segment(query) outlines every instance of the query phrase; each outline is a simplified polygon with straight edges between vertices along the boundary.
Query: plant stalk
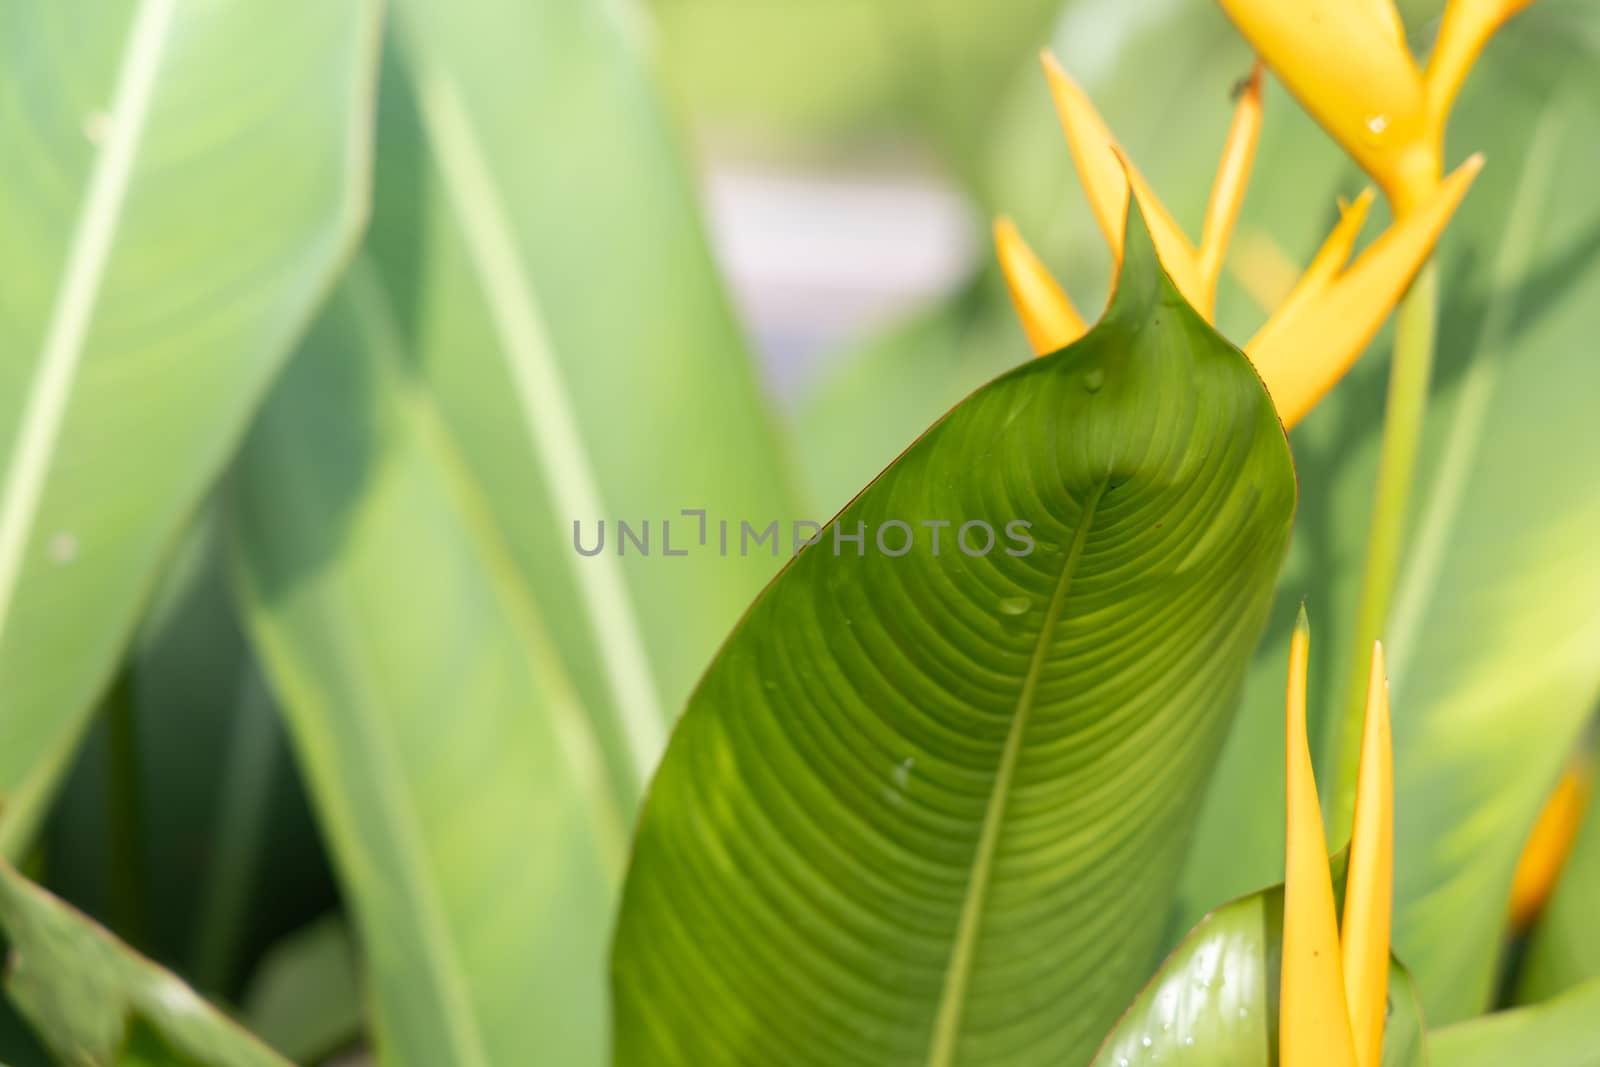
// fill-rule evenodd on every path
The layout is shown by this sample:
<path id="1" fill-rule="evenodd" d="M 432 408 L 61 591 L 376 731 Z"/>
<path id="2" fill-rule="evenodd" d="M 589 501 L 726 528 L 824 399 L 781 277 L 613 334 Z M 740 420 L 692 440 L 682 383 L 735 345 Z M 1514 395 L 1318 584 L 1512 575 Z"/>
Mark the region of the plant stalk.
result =
<path id="1" fill-rule="evenodd" d="M 1377 479 L 1365 553 L 1361 587 L 1343 694 L 1343 714 L 1336 719 L 1333 753 L 1336 761 L 1333 795 L 1329 799 L 1330 841 L 1343 841 L 1349 834 L 1352 820 L 1372 644 L 1384 635 L 1401 558 L 1434 361 L 1438 307 L 1438 267 L 1432 258 L 1423 266 L 1399 305 L 1380 448 Z"/>

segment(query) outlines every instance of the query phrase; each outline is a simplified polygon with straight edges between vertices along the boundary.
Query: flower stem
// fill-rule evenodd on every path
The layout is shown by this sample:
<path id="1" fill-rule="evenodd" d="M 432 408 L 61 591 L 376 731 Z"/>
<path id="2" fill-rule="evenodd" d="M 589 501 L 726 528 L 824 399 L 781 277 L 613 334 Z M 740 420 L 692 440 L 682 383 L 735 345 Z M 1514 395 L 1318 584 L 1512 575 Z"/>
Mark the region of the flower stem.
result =
<path id="1" fill-rule="evenodd" d="M 1337 770 L 1329 803 L 1330 841 L 1341 841 L 1350 833 L 1372 643 L 1383 636 L 1401 557 L 1435 353 L 1438 292 L 1438 267 L 1432 258 L 1422 268 L 1399 305 L 1378 465 L 1378 473 L 1367 539 L 1362 580 L 1352 644 L 1347 646 L 1348 670 L 1344 689 L 1344 713 L 1335 720 L 1334 753 Z"/>

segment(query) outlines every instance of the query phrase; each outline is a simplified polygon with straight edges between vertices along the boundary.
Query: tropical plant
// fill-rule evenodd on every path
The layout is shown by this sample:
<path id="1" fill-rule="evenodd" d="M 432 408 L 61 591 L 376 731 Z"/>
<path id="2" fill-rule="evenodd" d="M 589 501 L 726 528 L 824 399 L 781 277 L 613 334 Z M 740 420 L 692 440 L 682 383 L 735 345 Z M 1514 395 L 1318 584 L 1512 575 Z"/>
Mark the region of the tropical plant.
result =
<path id="1" fill-rule="evenodd" d="M 1586 349 L 1600 301 L 1600 14 L 1589 0 L 1155 0 L 1007 0 L 1000 15 L 957 6 L 656 0 L 660 42 L 629 0 L 0 1 L 0 839 L 0 1060 L 13 1066 L 376 1063 L 400 1066 L 797 1064 L 1595 1067 L 1600 1046 L 1600 809 L 1592 804 L 1600 675 L 1600 494 L 1591 485 L 1600 366 Z M 760 124 L 798 144 L 860 146 L 863 129 L 914 137 L 994 223 L 995 253 L 955 295 L 843 353 L 808 392 L 774 405 L 749 354 L 705 232 L 667 89 L 713 130 Z M 1055 20 L 1042 79 L 1024 56 Z M 1069 157 L 1085 196 L 1059 195 Z M 1042 136 L 1053 106 L 1067 144 Z"/>

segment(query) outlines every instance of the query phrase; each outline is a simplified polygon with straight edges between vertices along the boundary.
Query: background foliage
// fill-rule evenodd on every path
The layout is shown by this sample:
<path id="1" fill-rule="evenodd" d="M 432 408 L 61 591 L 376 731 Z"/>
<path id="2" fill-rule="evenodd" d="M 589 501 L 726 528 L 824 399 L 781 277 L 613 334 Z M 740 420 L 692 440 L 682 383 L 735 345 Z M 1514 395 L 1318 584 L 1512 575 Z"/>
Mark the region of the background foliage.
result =
<path id="1" fill-rule="evenodd" d="M 1086 310 L 1106 295 L 1109 268 L 1033 58 L 1051 43 L 1181 222 L 1196 229 L 1246 48 L 1206 0 L 738 2 L 734 0 L 486 0 L 260 4 L 241 0 L 0 0 L 0 848 L 0 927 L 22 958 L 0 1007 L 0 1061 L 277 1063 L 229 1014 L 298 1063 L 369 1053 L 390 1064 L 601 1063 L 608 1047 L 606 959 L 636 811 L 674 719 L 728 631 L 779 564 L 769 556 L 577 557 L 569 520 L 829 516 L 964 395 L 1028 357 L 999 282 L 980 249 L 951 293 L 838 343 L 790 395 L 770 396 L 707 240 L 696 177 L 729 159 L 803 174 L 936 174 L 980 229 L 994 211 L 1012 213 Z M 1590 189 L 1600 137 L 1600 16 L 1586 0 L 1539 0 L 1488 49 L 1455 113 L 1449 158 L 1483 149 L 1489 162 L 1440 251 L 1447 302 L 1419 496 L 1390 639 L 1399 784 L 1396 949 L 1416 982 L 1435 1064 L 1463 1063 L 1494 1042 L 1546 1041 L 1539 1062 L 1579 1064 L 1600 959 L 1590 921 L 1600 844 L 1593 813 L 1551 907 L 1524 944 L 1503 922 L 1512 868 L 1539 806 L 1585 734 L 1600 688 L 1596 363 L 1589 350 L 1600 283 L 1600 211 Z M 1387 344 L 1384 338 L 1291 441 L 1301 490 L 1291 548 L 1170 908 L 1151 903 L 1145 977 L 1203 914 L 1281 878 L 1281 676 L 1293 607 L 1305 596 L 1319 624 L 1312 697 L 1328 766 L 1371 482 Z M 1332 145 L 1274 85 L 1262 147 L 1219 303 L 1221 334 L 1239 340 L 1361 182 Z M 1424 52 L 1441 4 L 1401 4 L 1413 42 Z M 1461 1022 L 1514 999 L 1527 1013 Z"/>

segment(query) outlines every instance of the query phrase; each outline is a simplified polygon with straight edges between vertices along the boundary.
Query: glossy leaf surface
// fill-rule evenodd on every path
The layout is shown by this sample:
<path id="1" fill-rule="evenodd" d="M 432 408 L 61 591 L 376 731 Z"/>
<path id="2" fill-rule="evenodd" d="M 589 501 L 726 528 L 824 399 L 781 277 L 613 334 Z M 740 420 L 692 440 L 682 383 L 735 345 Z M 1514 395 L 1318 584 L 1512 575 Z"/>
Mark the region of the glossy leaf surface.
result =
<path id="1" fill-rule="evenodd" d="M 1233 901 L 1205 918 L 1184 940 L 1109 1035 L 1091 1067 L 1145 1067 L 1159 1063 L 1178 1067 L 1276 1067 L 1279 1061 L 1278 1000 L 1282 949 L 1283 893 L 1280 887 Z M 1419 1003 L 1408 972 L 1391 960 L 1389 983 L 1389 1011 L 1384 1034 L 1383 1067 L 1426 1067 L 1428 1060 Z"/>

